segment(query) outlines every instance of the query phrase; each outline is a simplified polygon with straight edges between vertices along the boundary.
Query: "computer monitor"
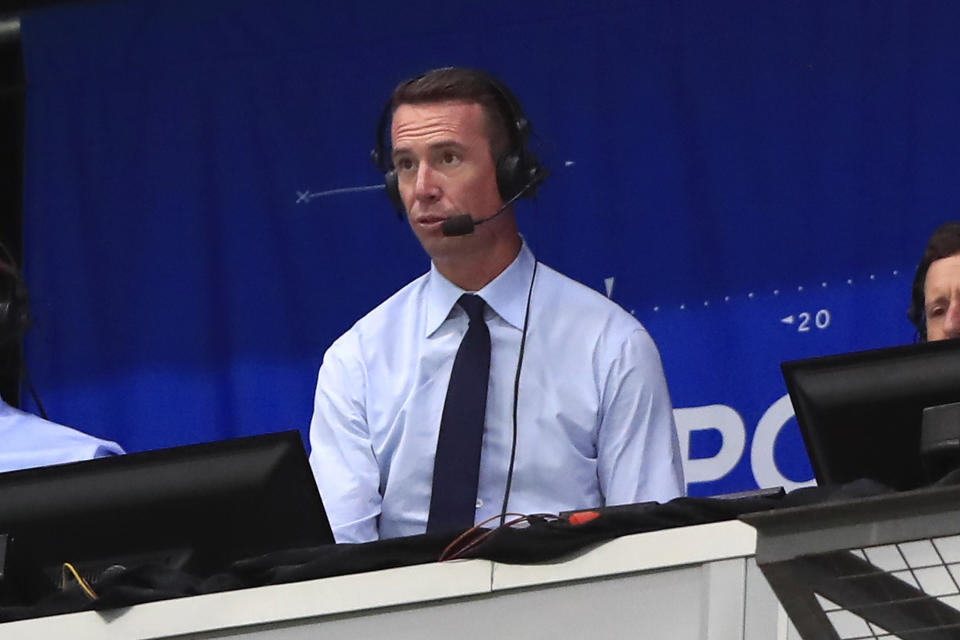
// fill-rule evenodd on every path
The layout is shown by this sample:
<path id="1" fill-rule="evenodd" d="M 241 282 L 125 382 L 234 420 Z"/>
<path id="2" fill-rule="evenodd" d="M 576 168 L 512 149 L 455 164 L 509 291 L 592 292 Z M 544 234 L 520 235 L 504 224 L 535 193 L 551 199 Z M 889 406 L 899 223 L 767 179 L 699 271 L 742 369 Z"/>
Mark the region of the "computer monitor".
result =
<path id="1" fill-rule="evenodd" d="M 896 490 L 914 489 L 929 483 L 920 456 L 921 421 L 924 408 L 960 402 L 960 340 L 950 340 L 829 356 L 781 363 L 781 368 L 816 480 L 820 486 L 846 483 L 861 478 L 870 478 Z"/>
<path id="2" fill-rule="evenodd" d="M 110 566 L 132 567 L 159 562 L 203 576 L 224 568 L 234 561 L 278 550 L 333 543 L 333 536 L 298 432 L 290 431 L 17 471 L 0 474 L 0 535 L 8 534 L 9 543 L 2 581 L 3 600 L 28 604 L 52 591 L 67 561 L 93 582 Z"/>

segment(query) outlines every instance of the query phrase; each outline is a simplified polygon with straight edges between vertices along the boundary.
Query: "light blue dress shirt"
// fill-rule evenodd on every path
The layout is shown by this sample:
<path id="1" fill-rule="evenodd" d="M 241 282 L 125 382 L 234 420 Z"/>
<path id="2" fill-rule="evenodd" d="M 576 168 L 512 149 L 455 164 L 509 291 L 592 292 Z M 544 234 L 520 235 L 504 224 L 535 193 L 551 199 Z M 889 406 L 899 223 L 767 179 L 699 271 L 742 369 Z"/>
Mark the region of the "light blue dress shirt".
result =
<path id="1" fill-rule="evenodd" d="M 118 444 L 88 435 L 74 429 L 51 422 L 12 407 L 0 400 L 0 472 L 85 460 L 124 453 Z"/>
<path id="2" fill-rule="evenodd" d="M 659 354 L 649 334 L 634 317 L 597 292 L 541 264 L 536 269 L 519 392 L 517 451 L 508 511 L 526 513 L 557 513 L 564 510 L 653 500 L 663 502 L 681 495 L 684 487 L 677 435 Z M 455 303 L 463 291 L 434 268 L 402 289 L 357 322 L 327 350 L 319 371 L 310 434 L 312 468 L 338 542 L 356 542 L 424 533 L 426 528 L 439 423 L 453 360 L 467 326 L 466 313 Z M 501 513 L 512 443 L 514 383 L 528 292 L 536 261 L 525 244 L 514 262 L 478 293 L 487 303 L 485 318 L 491 334 L 491 366 L 475 522 Z"/>

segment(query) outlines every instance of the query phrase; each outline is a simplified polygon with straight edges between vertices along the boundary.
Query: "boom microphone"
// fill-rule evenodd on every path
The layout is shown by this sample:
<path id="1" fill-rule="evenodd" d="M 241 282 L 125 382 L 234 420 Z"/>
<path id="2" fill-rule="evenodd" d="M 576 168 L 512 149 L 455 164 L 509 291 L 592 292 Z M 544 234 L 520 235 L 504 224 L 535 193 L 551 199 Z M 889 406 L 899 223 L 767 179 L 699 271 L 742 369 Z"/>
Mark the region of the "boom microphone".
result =
<path id="1" fill-rule="evenodd" d="M 475 225 L 484 222 L 488 219 L 478 221 L 474 221 L 472 217 L 468 214 L 457 214 L 446 219 L 442 224 L 442 234 L 446 237 L 452 237 L 470 234 L 474 231 Z"/>
<path id="2" fill-rule="evenodd" d="M 442 234 L 446 237 L 452 237 L 466 235 L 472 233 L 476 226 L 484 223 L 496 217 L 502 213 L 516 200 L 542 181 L 548 173 L 542 168 L 532 176 L 531 180 L 495 212 L 489 216 L 476 220 L 468 213 L 457 214 L 445 219 L 441 226 Z"/>
<path id="3" fill-rule="evenodd" d="M 493 214 L 475 221 L 470 214 L 456 214 L 446 219 L 442 224 L 442 232 L 444 236 L 449 237 L 460 236 L 469 234 L 474 231 L 476 226 L 488 221 L 501 214 L 509 205 L 512 200 L 506 203 Z"/>

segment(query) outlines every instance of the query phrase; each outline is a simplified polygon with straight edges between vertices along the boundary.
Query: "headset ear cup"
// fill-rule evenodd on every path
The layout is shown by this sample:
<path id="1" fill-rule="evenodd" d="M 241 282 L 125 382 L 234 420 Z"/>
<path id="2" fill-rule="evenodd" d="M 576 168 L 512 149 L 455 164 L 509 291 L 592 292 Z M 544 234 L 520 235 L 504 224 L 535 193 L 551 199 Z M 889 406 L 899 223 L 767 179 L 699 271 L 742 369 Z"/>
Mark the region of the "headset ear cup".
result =
<path id="1" fill-rule="evenodd" d="M 29 309 L 29 297 L 27 291 L 26 285 L 21 276 L 18 274 L 15 290 L 15 308 L 16 314 L 15 318 L 17 330 L 18 339 L 23 337 L 30 325 L 32 320 Z"/>
<path id="2" fill-rule="evenodd" d="M 534 197 L 538 186 L 548 174 L 534 156 L 524 151 L 509 151 L 500 158 L 497 164 L 497 182 L 498 190 L 504 203 L 522 191 L 526 191 L 522 197 Z"/>
<path id="3" fill-rule="evenodd" d="M 396 170 L 390 169 L 384 173 L 384 178 L 386 193 L 390 201 L 393 205 L 397 212 L 398 216 L 402 218 L 405 208 L 400 194 L 399 187 L 398 176 Z"/>
<path id="4" fill-rule="evenodd" d="M 498 161 L 496 169 L 497 184 L 501 199 L 505 202 L 515 196 L 523 186 L 524 182 L 522 178 L 520 165 L 521 161 L 519 154 L 513 150 L 502 155 Z"/>
<path id="5" fill-rule="evenodd" d="M 14 310 L 12 301 L 8 300 L 0 301 L 0 344 L 5 344 L 10 340 L 16 336 L 16 326 Z"/>
<path id="6" fill-rule="evenodd" d="M 29 327 L 31 320 L 26 287 L 19 274 L 14 272 L 9 274 L 13 281 L 8 289 L 8 297 L 0 302 L 0 343 L 4 344 L 10 341 L 19 341 Z"/>

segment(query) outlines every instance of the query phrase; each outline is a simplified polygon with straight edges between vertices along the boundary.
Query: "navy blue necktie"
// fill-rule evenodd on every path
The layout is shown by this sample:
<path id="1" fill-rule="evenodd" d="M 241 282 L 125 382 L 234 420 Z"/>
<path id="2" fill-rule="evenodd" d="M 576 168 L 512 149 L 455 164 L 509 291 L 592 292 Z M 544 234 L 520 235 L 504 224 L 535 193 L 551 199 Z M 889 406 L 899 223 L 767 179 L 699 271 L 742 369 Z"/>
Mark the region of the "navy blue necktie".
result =
<path id="1" fill-rule="evenodd" d="M 427 532 L 438 532 L 468 529 L 474 524 L 490 362 L 490 334 L 483 317 L 485 302 L 479 296 L 464 293 L 457 302 L 469 316 L 469 327 L 462 340 L 455 358 L 442 414 L 434 467 L 431 499 Z"/>

